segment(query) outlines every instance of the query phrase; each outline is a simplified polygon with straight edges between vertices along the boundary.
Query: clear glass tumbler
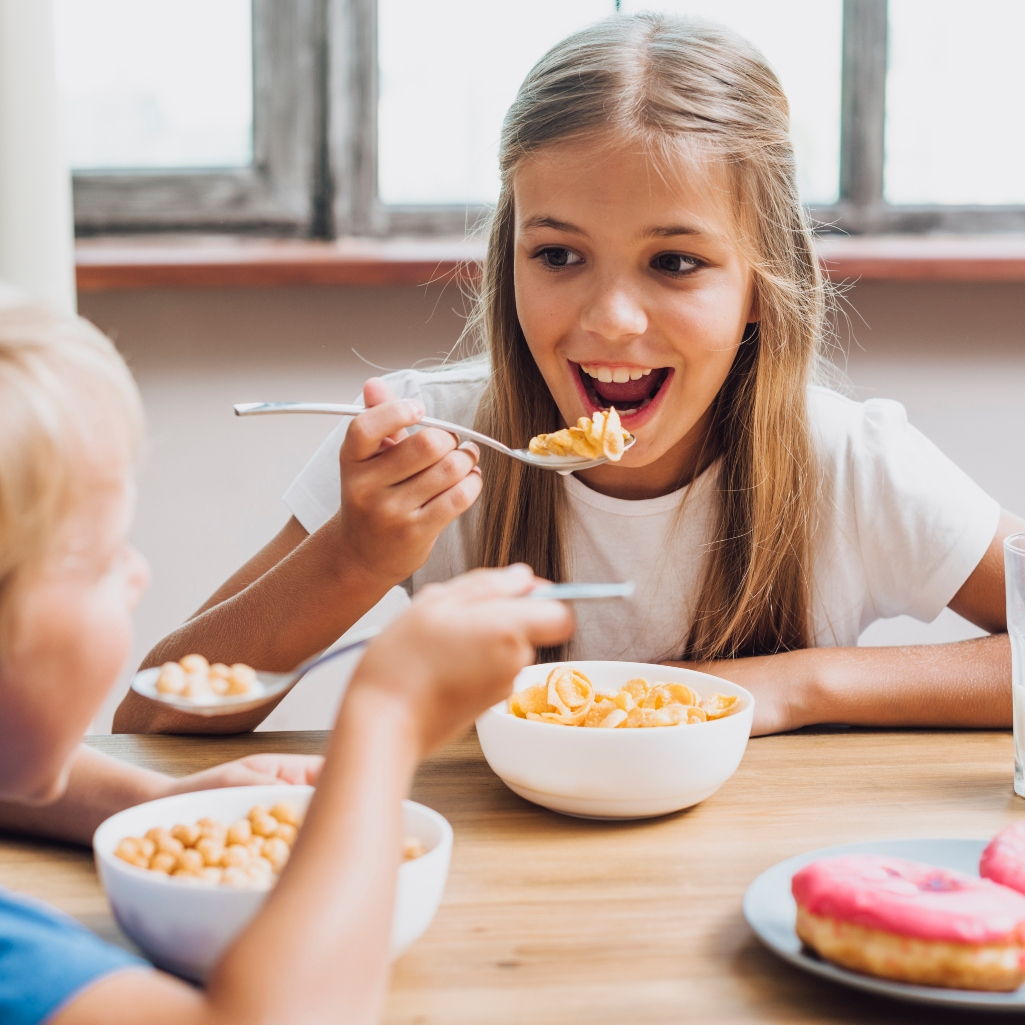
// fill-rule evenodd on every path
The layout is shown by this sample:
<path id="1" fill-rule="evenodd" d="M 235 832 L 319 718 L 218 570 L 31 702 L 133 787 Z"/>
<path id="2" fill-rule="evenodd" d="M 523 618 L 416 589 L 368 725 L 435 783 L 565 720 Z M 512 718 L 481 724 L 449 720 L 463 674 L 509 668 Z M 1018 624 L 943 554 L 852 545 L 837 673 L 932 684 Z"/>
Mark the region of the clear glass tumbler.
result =
<path id="1" fill-rule="evenodd" d="M 1014 790 L 1017 795 L 1025 797 L 1025 533 L 1020 533 L 1007 538 L 1004 543 L 1006 595 L 1007 601 L 1007 626 L 1011 642 L 1012 656 L 1013 728 L 1015 757 L 1014 774 Z"/>

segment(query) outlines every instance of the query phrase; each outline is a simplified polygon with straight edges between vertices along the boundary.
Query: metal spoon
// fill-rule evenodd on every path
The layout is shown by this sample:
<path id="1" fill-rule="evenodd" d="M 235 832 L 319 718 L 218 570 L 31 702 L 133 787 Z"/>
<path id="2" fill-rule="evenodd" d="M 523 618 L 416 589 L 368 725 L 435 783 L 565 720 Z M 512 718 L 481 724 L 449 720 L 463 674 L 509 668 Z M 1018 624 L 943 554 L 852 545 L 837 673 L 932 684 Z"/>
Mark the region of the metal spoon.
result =
<path id="1" fill-rule="evenodd" d="M 262 705 L 274 698 L 284 695 L 305 675 L 314 668 L 363 647 L 378 634 L 380 630 L 369 630 L 360 634 L 349 643 L 306 661 L 291 673 L 258 672 L 254 686 L 245 694 L 221 696 L 205 701 L 197 701 L 177 695 L 157 691 L 156 683 L 160 673 L 160 666 L 146 669 L 135 674 L 131 686 L 135 692 L 150 700 L 168 705 L 178 710 L 207 717 L 243 712 Z M 630 582 L 612 583 L 581 583 L 541 584 L 524 597 L 530 599 L 572 601 L 630 597 L 634 592 L 634 584 Z"/>
<path id="2" fill-rule="evenodd" d="M 303 662 L 297 669 L 288 673 L 257 672 L 255 684 L 243 694 L 219 696 L 208 699 L 195 700 L 179 695 L 157 691 L 156 684 L 161 671 L 159 666 L 136 672 L 130 687 L 137 693 L 151 700 L 168 705 L 178 710 L 204 716 L 212 716 L 239 713 L 265 704 L 271 699 L 284 695 L 304 676 L 314 668 L 363 647 L 378 634 L 380 630 L 371 630 L 363 633 L 349 643 Z"/>
<path id="3" fill-rule="evenodd" d="M 603 464 L 609 461 L 607 457 L 593 458 L 574 456 L 538 455 L 525 448 L 513 449 L 494 439 L 464 426 L 424 416 L 417 426 L 440 428 L 461 438 L 472 441 L 495 450 L 529 465 L 555 471 L 564 475 Z M 332 414 L 344 416 L 356 416 L 366 411 L 365 407 L 351 404 L 300 402 L 237 403 L 233 408 L 237 416 L 295 413 L 320 414 Z M 631 434 L 624 446 L 624 450 L 630 448 L 637 439 Z"/>

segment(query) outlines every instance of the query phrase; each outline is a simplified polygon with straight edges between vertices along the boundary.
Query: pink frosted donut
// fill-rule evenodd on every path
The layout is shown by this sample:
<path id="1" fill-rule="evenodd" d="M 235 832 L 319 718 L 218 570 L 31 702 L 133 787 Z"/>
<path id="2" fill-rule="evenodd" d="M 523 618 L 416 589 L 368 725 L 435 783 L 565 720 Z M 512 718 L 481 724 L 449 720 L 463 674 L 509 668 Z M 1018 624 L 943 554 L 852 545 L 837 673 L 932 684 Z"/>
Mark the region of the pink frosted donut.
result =
<path id="1" fill-rule="evenodd" d="M 915 984 L 1010 992 L 1025 982 L 1025 896 L 989 880 L 896 858 L 865 854 L 820 860 L 802 868 L 792 879 L 792 892 L 798 907 L 796 931 L 803 942 L 829 960 L 856 971 Z"/>
<path id="2" fill-rule="evenodd" d="M 1025 894 L 1025 818 L 1004 829 L 987 845 L 980 859 L 979 871 L 981 876 Z"/>

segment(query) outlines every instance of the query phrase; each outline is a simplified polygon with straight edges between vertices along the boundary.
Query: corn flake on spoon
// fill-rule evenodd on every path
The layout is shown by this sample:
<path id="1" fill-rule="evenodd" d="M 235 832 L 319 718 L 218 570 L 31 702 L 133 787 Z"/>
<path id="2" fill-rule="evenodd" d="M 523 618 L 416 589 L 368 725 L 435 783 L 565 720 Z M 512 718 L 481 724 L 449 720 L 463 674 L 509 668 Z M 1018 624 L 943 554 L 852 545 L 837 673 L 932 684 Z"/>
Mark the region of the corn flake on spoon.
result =
<path id="1" fill-rule="evenodd" d="M 563 475 L 604 464 L 610 459 L 606 456 L 591 458 L 574 455 L 559 455 L 534 453 L 527 448 L 512 448 L 490 437 L 463 426 L 425 416 L 419 422 L 419 426 L 439 428 L 466 440 L 470 440 L 527 464 L 544 469 L 556 471 Z M 298 413 L 315 414 L 331 414 L 343 416 L 357 416 L 366 411 L 363 406 L 348 404 L 301 402 L 263 402 L 235 404 L 234 409 L 237 416 Z M 636 440 L 632 434 L 624 442 L 623 451 L 629 449 Z"/>
<path id="2" fill-rule="evenodd" d="M 379 630 L 369 630 L 352 639 L 349 643 L 308 660 L 290 673 L 276 673 L 257 671 L 252 685 L 243 693 L 195 699 L 174 693 L 161 692 L 156 688 L 162 667 L 151 667 L 135 674 L 131 686 L 134 691 L 147 699 L 167 705 L 181 711 L 208 717 L 243 712 L 262 705 L 285 694 L 304 676 L 314 668 L 364 647 L 378 634 Z M 567 601 L 624 598 L 634 594 L 634 584 L 630 582 L 584 583 L 542 584 L 526 595 L 526 599 Z"/>

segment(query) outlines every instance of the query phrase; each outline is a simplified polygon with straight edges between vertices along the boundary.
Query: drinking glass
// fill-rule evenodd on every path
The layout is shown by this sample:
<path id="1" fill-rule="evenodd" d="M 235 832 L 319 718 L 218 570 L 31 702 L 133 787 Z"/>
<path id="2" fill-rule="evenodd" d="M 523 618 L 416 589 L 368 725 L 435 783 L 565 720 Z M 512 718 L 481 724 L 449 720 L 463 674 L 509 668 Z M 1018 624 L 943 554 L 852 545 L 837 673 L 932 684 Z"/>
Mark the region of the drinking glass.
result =
<path id="1" fill-rule="evenodd" d="M 1015 760 L 1014 769 L 1014 790 L 1017 795 L 1025 797 L 1025 532 L 1008 537 L 1004 542 L 1006 594 L 1007 602 L 1007 626 L 1011 642 L 1012 663 L 1013 727 Z"/>

